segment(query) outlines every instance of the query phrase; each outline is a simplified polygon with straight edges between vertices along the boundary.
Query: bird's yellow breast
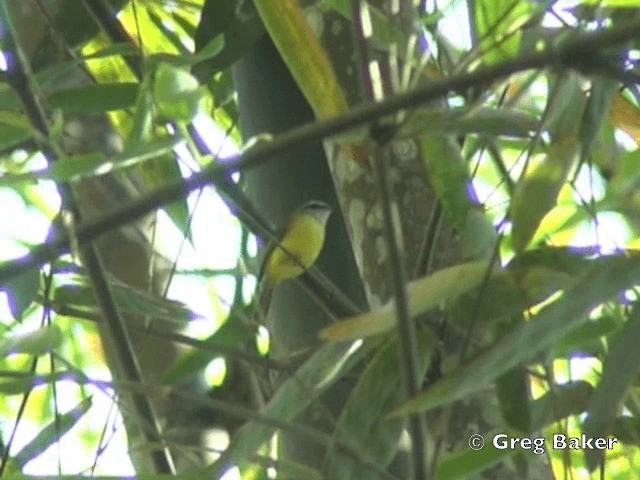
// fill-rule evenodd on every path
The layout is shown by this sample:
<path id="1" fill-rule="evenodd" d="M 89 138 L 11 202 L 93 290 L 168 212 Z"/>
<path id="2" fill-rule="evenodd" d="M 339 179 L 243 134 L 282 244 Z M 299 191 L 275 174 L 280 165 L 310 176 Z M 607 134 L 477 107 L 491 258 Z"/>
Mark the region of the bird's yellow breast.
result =
<path id="1" fill-rule="evenodd" d="M 263 268 L 263 275 L 271 284 L 300 275 L 315 262 L 322 249 L 325 235 L 325 226 L 312 216 L 304 213 L 297 213 L 291 221 L 280 243 L 269 255 Z"/>

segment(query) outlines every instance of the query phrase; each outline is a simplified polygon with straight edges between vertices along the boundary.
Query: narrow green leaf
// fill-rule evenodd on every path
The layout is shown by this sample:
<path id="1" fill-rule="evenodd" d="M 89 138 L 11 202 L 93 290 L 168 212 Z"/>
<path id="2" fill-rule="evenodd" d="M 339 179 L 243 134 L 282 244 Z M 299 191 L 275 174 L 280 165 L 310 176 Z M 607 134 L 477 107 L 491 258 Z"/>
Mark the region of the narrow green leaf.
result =
<path id="1" fill-rule="evenodd" d="M 118 110 L 130 107 L 134 105 L 137 97 L 139 85 L 138 83 L 123 83 L 109 83 L 95 84 L 77 87 L 72 87 L 52 93 L 48 98 L 49 107 L 54 108 L 58 108 L 65 112 L 76 113 L 103 113 L 109 111 Z"/>
<path id="2" fill-rule="evenodd" d="M 110 283 L 116 303 L 122 311 L 134 314 L 148 315 L 159 321 L 164 321 L 173 324 L 182 325 L 201 316 L 188 309 L 183 303 L 173 300 L 167 299 L 151 293 L 135 289 L 116 280 L 111 278 Z M 64 305 L 85 312 L 89 315 L 96 315 L 99 311 L 95 301 L 94 291 L 91 287 L 83 285 L 67 285 L 58 286 L 54 291 L 54 299 L 57 304 Z"/>
<path id="3" fill-rule="evenodd" d="M 473 133 L 490 136 L 528 137 L 539 128 L 540 120 L 534 116 L 514 109 L 500 109 L 481 107 L 470 112 L 465 108 L 439 109 L 425 109 L 417 110 L 410 115 L 399 134 L 409 136 L 427 131 L 431 134 L 464 134 Z"/>
<path id="4" fill-rule="evenodd" d="M 0 342 L 0 358 L 13 354 L 20 353 L 28 354 L 36 356 L 50 352 L 59 346 L 62 342 L 63 338 L 62 333 L 56 325 L 50 325 L 31 332 L 15 335 L 6 335 Z"/>
<path id="5" fill-rule="evenodd" d="M 341 413 L 337 423 L 334 435 L 336 445 L 342 443 L 350 446 L 364 459 L 385 469 L 394 457 L 398 448 L 399 438 L 406 424 L 404 419 L 389 420 L 385 414 L 405 396 L 401 376 L 397 374 L 400 370 L 399 342 L 397 336 L 393 336 L 380 348 L 365 369 Z M 344 479 L 350 480 L 359 477 L 363 466 L 350 457 L 343 455 L 337 448 L 327 452 L 325 459 L 323 471 L 327 477 L 335 480 Z M 426 373 L 432 350 L 432 339 L 424 330 L 418 333 L 418 350 L 422 360 L 417 374 L 421 379 Z"/>
<path id="6" fill-rule="evenodd" d="M 83 400 L 71 410 L 59 416 L 40 431 L 33 440 L 26 445 L 13 457 L 13 461 L 20 467 L 42 454 L 47 449 L 58 442 L 62 436 L 68 432 L 89 410 L 92 405 L 92 401 L 90 397 Z"/>
<path id="7" fill-rule="evenodd" d="M 3 123 L 0 119 L 0 152 L 4 152 L 32 138 L 31 130 L 27 127 L 23 128 L 10 124 Z M 3 95 L 0 91 L 0 97 Z"/>
<path id="8" fill-rule="evenodd" d="M 606 7 L 635 8 L 640 6 L 640 0 L 582 0 L 581 4 L 592 5 L 597 5 L 599 8 Z"/>
<path id="9" fill-rule="evenodd" d="M 202 55 L 200 63 L 194 66 L 193 73 L 202 81 L 206 81 L 215 73 L 229 67 L 242 56 L 246 50 L 265 34 L 265 29 L 254 5 L 253 1 L 249 2 L 242 0 L 213 0 L 205 2 L 201 15 L 201 19 L 195 34 L 196 50 L 196 56 L 201 56 L 201 51 L 208 51 L 206 58 Z M 222 43 L 222 47 L 219 51 L 211 45 L 213 41 Z"/>
<path id="10" fill-rule="evenodd" d="M 591 264 L 585 257 L 594 253 L 585 249 L 573 251 L 567 248 L 546 247 L 527 251 L 514 257 L 509 263 L 506 268 L 493 273 L 482 287 L 482 297 L 479 301 L 475 290 L 461 296 L 452 306 L 451 312 L 453 321 L 460 319 L 460 327 L 467 325 L 470 318 L 474 317 L 483 322 L 507 318 L 520 314 L 525 310 L 545 300 L 551 295 L 571 284 L 575 277 L 583 273 Z"/>
<path id="11" fill-rule="evenodd" d="M 392 415 L 404 415 L 415 412 L 430 410 L 439 406 L 449 404 L 481 389 L 487 388 L 498 377 L 517 365 L 530 359 L 551 346 L 572 327 L 585 318 L 593 306 L 603 303 L 620 291 L 627 288 L 640 281 L 640 256 L 634 255 L 630 257 L 610 256 L 594 260 L 592 265 L 567 288 L 559 299 L 545 307 L 528 322 L 520 325 L 507 335 L 499 340 L 491 349 L 464 365 L 450 372 L 430 388 L 394 411 Z"/>
<path id="12" fill-rule="evenodd" d="M 566 335 L 559 339 L 556 343 L 550 350 L 548 356 L 550 360 L 556 358 L 566 358 L 573 355 L 580 354 L 590 355 L 595 357 L 605 353 L 603 343 L 603 338 L 617 330 L 619 326 L 615 319 L 608 315 L 604 315 L 594 320 L 590 320 L 574 327 L 566 333 Z"/>
<path id="13" fill-rule="evenodd" d="M 86 60 L 93 59 L 98 59 L 116 55 L 125 56 L 131 56 L 140 55 L 140 51 L 134 44 L 127 42 L 122 42 L 118 43 L 110 43 L 99 50 L 83 56 L 76 60 L 71 61 L 76 64 L 80 64 Z"/>
<path id="14" fill-rule="evenodd" d="M 535 4 L 518 0 L 478 0 L 473 3 L 473 18 L 479 47 L 485 53 L 483 58 L 486 63 L 494 63 L 516 55 L 519 48 L 522 34 L 520 28 L 530 17 L 535 10 Z"/>
<path id="15" fill-rule="evenodd" d="M 284 422 L 292 421 L 329 387 L 349 372 L 376 343 L 355 341 L 357 342 L 326 343 L 307 360 L 276 392 L 274 396 L 261 411 L 261 416 Z M 229 447 L 214 464 L 206 469 L 206 475 L 201 478 L 217 478 L 232 465 L 242 465 L 250 459 L 261 445 L 270 438 L 275 428 L 255 420 L 251 420 L 238 430 Z"/>
<path id="16" fill-rule="evenodd" d="M 15 319 L 20 320 L 24 312 L 31 304 L 35 299 L 40 288 L 40 270 L 37 268 L 32 268 L 27 270 L 23 273 L 12 278 L 3 286 L 0 289 L 6 293 L 10 311 L 12 315 Z"/>
<path id="17" fill-rule="evenodd" d="M 623 326 L 621 331 L 611 346 L 603 365 L 602 375 L 591 400 L 588 411 L 588 415 L 583 426 L 583 433 L 589 438 L 606 437 L 610 430 L 622 401 L 629 387 L 636 378 L 640 369 L 640 350 L 637 346 L 640 335 L 640 308 L 637 304 L 629 316 L 627 324 Z M 588 467 L 593 470 L 601 463 L 603 451 L 596 449 L 587 449 L 585 453 Z"/>
<path id="18" fill-rule="evenodd" d="M 203 47 L 195 54 L 192 57 L 192 63 L 196 63 L 202 61 L 204 61 L 217 55 L 222 52 L 225 46 L 224 37 L 225 36 L 219 35 L 212 39 Z"/>
<path id="19" fill-rule="evenodd" d="M 142 83 L 138 93 L 133 114 L 132 124 L 126 138 L 126 143 L 127 147 L 138 147 L 150 141 L 154 138 L 155 128 L 155 113 L 154 100 L 149 86 L 150 82 L 147 78 Z"/>
<path id="20" fill-rule="evenodd" d="M 565 183 L 570 170 L 578 153 L 578 145 L 574 136 L 556 142 L 552 145 L 544 162 L 539 165 L 516 184 L 511 207 L 511 215 L 513 226 L 513 243 L 516 251 L 521 252 L 526 248 L 536 232 L 543 218 L 556 204 L 560 190 Z"/>
<path id="21" fill-rule="evenodd" d="M 73 371 L 61 371 L 50 374 L 37 375 L 21 372 L 15 372 L 15 375 L 8 375 L 8 372 L 3 372 L 0 376 L 0 393 L 4 395 L 16 395 L 23 394 L 34 388 L 44 385 L 47 385 L 60 380 L 72 380 L 78 383 L 85 383 L 84 378 Z"/>
<path id="22" fill-rule="evenodd" d="M 479 450 L 474 450 L 468 447 L 452 453 L 444 457 L 439 463 L 437 467 L 436 476 L 437 480 L 457 480 L 467 478 L 474 473 L 480 472 L 498 463 L 515 454 L 517 451 L 510 449 L 497 449 L 491 442 L 491 438 L 485 439 L 485 445 Z"/>
<path id="23" fill-rule="evenodd" d="M 100 153 L 93 153 L 69 156 L 53 163 L 48 169 L 13 175 L 7 175 L 0 177 L 0 187 L 13 187 L 21 184 L 34 182 L 40 179 L 53 180 L 61 182 L 70 181 L 79 177 L 88 176 L 93 176 L 101 172 L 122 169 L 168 154 L 179 141 L 178 137 L 161 137 L 145 143 L 131 146 L 121 153 L 108 157 Z"/>
<path id="24" fill-rule="evenodd" d="M 596 142 L 600 139 L 602 128 L 609 119 L 609 112 L 614 95 L 618 94 L 619 86 L 619 82 L 605 77 L 596 77 L 591 80 L 591 93 L 587 101 L 580 127 L 578 136 L 581 146 L 581 159 L 586 159 L 591 153 Z"/>
<path id="25" fill-rule="evenodd" d="M 182 14 L 181 10 L 175 10 L 170 13 L 173 19 L 185 32 L 188 36 L 192 38 L 195 36 L 196 28 L 195 20 L 193 20 L 186 15 Z"/>
<path id="26" fill-rule="evenodd" d="M 544 128 L 549 134 L 554 142 L 560 139 L 578 137 L 578 133 L 580 128 L 580 122 L 576 120 L 583 117 L 586 102 L 584 94 L 581 87 L 583 79 L 576 72 L 570 71 L 566 71 L 554 76 L 550 76 L 549 89 L 550 92 L 544 114 Z"/>
<path id="27" fill-rule="evenodd" d="M 472 259 L 490 258 L 497 242 L 497 235 L 493 226 L 486 216 L 478 203 L 471 185 L 471 178 L 459 147 L 450 136 L 426 134 L 420 137 L 420 149 L 430 181 L 443 207 L 444 213 L 452 224 L 461 235 L 462 246 L 465 257 Z"/>
<path id="28" fill-rule="evenodd" d="M 61 182 L 70 180 L 78 177 L 94 175 L 97 169 L 109 161 L 102 153 L 90 153 L 62 158 L 56 162 L 52 162 L 48 169 L 48 173 L 33 172 L 26 175 L 34 175 L 38 178 L 44 179 L 47 178 Z"/>
<path id="29" fill-rule="evenodd" d="M 443 304 L 452 304 L 464 293 L 476 288 L 487 277 L 491 267 L 488 262 L 481 260 L 463 263 L 439 270 L 430 275 L 414 280 L 408 284 L 408 308 L 411 316 L 420 315 Z M 393 301 L 389 301 L 382 308 L 353 316 L 325 327 L 320 333 L 321 338 L 335 341 L 360 338 L 379 334 L 392 329 L 396 324 L 395 311 L 393 307 Z"/>
<path id="30" fill-rule="evenodd" d="M 640 419 L 632 416 L 622 416 L 616 418 L 611 429 L 611 434 L 613 438 L 618 438 L 621 443 L 640 446 Z"/>
<path id="31" fill-rule="evenodd" d="M 576 415 L 580 414 L 586 410 L 594 388 L 587 381 L 575 381 L 560 385 L 553 385 L 547 393 L 535 400 L 531 402 L 532 425 L 530 433 L 536 432 L 541 430 L 552 423 L 557 422 L 571 415 Z"/>
<path id="32" fill-rule="evenodd" d="M 531 431 L 531 415 L 529 401 L 529 383 L 528 372 L 523 366 L 518 366 L 500 376 L 496 381 L 496 390 L 501 414 L 507 425 L 523 433 Z"/>
<path id="33" fill-rule="evenodd" d="M 573 276 L 580 274 L 584 271 L 585 267 L 589 267 L 593 262 L 587 258 L 596 256 L 599 252 L 598 246 L 590 247 L 567 247 L 545 246 L 534 249 L 531 249 L 518 255 L 511 259 L 507 267 L 517 278 L 524 278 L 529 270 L 534 267 L 551 270 Z"/>

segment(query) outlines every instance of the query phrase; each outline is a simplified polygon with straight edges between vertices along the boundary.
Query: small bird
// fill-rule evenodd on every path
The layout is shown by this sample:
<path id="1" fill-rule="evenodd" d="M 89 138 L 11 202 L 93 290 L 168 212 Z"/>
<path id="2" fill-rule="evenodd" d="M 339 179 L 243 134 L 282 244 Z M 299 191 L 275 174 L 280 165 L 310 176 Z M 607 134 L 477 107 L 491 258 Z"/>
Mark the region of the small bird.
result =
<path id="1" fill-rule="evenodd" d="M 258 278 L 258 312 L 262 319 L 266 318 L 268 311 L 273 289 L 278 282 L 297 277 L 314 264 L 324 245 L 326 225 L 332 210 L 328 204 L 320 201 L 313 200 L 308 202 L 291 214 L 286 225 L 277 234 L 278 242 L 273 242 L 266 247 L 266 253 L 263 258 Z"/>

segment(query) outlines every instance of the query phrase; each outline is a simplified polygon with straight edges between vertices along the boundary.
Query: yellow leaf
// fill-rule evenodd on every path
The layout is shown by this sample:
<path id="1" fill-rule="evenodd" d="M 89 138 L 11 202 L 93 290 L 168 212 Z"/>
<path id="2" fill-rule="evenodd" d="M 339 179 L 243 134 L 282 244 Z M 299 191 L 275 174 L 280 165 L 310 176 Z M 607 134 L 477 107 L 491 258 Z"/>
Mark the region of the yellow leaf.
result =
<path id="1" fill-rule="evenodd" d="M 429 276 L 418 279 L 409 283 L 407 290 L 409 314 L 415 316 L 428 311 L 440 305 L 445 305 L 470 290 L 478 286 L 486 276 L 490 264 L 485 261 L 474 261 L 443 269 L 436 272 Z M 321 339 L 338 341 L 355 339 L 379 334 L 394 328 L 396 324 L 394 302 L 389 302 L 380 309 L 354 316 L 333 324 L 322 330 L 319 335 Z"/>

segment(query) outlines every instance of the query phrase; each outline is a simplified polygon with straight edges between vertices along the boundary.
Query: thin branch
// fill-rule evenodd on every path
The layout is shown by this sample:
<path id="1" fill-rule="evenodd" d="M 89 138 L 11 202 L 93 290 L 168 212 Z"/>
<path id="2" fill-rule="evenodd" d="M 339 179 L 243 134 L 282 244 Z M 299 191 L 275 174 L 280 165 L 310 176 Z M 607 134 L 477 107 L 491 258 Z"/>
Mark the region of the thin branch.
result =
<path id="1" fill-rule="evenodd" d="M 223 163 L 215 163 L 185 180 L 176 180 L 129 202 L 93 221 L 79 223 L 76 230 L 80 244 L 92 240 L 104 233 L 143 216 L 163 205 L 180 199 L 189 193 L 212 183 L 216 185 L 226 181 L 230 173 L 249 169 L 289 151 L 293 148 L 336 135 L 404 109 L 411 109 L 440 98 L 451 92 L 462 91 L 476 85 L 494 81 L 525 70 L 549 67 L 560 68 L 572 68 L 590 73 L 599 73 L 598 66 L 593 63 L 593 51 L 613 47 L 640 37 L 640 20 L 634 20 L 610 29 L 569 35 L 562 41 L 537 52 L 470 72 L 444 78 L 419 88 L 392 96 L 378 103 L 357 107 L 339 117 L 302 126 L 283 134 L 273 141 L 261 143 Z M 0 265 L 0 284 L 30 268 L 37 267 L 69 251 L 69 240 L 63 232 L 49 243 L 36 246 L 29 255 Z"/>
<path id="2" fill-rule="evenodd" d="M 394 217 L 392 209 L 397 204 L 392 204 L 392 190 L 388 177 L 387 165 L 392 161 L 388 145 L 391 134 L 383 139 L 374 138 L 375 142 L 369 150 L 369 154 L 373 168 L 383 220 L 383 234 L 388 256 L 387 263 L 391 276 L 392 297 L 394 299 L 399 338 L 399 356 L 406 399 L 412 398 L 418 394 L 421 382 L 418 376 L 418 350 L 415 327 L 408 310 L 406 286 L 406 270 L 401 249 L 403 244 L 402 229 L 396 216 Z M 367 94 L 370 104 L 380 100 L 376 95 L 372 73 L 369 68 L 375 62 L 380 70 L 385 69 L 388 75 L 392 75 L 392 67 L 387 54 L 373 61 L 371 49 L 363 28 L 364 17 L 368 4 L 362 0 L 351 0 L 351 6 L 356 34 L 355 39 L 362 62 L 361 67 L 363 83 L 367 89 Z M 416 480 L 427 480 L 426 452 L 427 445 L 426 436 L 426 417 L 421 413 L 410 415 L 408 422 L 411 439 L 412 478 Z M 384 98 L 389 93 L 393 92 L 393 83 L 389 77 L 382 76 L 379 94 Z M 395 24 L 398 16 L 394 15 L 390 21 Z M 395 129 L 383 133 L 392 133 Z"/>
<path id="3" fill-rule="evenodd" d="M 409 312 L 406 285 L 406 272 L 404 259 L 401 253 L 402 239 L 402 229 L 399 223 L 399 217 L 394 216 L 392 200 L 391 185 L 389 184 L 387 166 L 390 162 L 389 148 L 386 141 L 382 141 L 371 149 L 370 156 L 372 160 L 383 217 L 383 231 L 388 257 L 387 263 L 390 269 L 391 281 L 400 347 L 400 363 L 403 376 L 406 399 L 414 398 L 420 391 L 421 379 L 418 375 L 419 365 L 419 360 L 416 329 Z M 427 466 L 425 461 L 427 444 L 426 439 L 426 419 L 422 412 L 409 415 L 409 430 L 412 442 L 413 478 L 417 480 L 427 479 Z"/>

